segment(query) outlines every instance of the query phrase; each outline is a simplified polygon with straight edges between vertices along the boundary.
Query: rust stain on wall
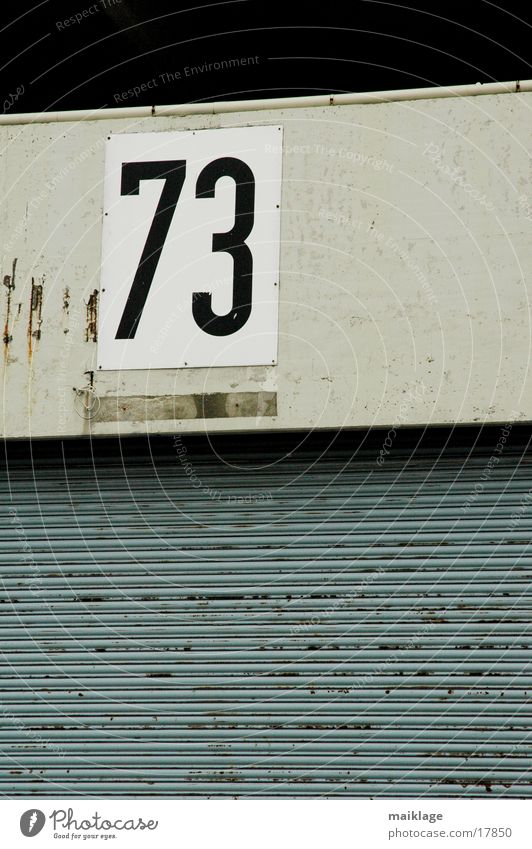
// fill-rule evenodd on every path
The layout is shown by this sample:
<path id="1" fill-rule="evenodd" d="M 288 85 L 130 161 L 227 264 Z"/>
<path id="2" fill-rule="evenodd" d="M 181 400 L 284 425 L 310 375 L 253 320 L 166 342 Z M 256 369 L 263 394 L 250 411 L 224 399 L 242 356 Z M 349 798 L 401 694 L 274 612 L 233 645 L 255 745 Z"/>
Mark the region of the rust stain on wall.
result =
<path id="1" fill-rule="evenodd" d="M 7 290 L 6 305 L 6 316 L 3 334 L 4 352 L 4 356 L 7 357 L 9 344 L 12 340 L 12 336 L 10 332 L 11 303 L 12 293 L 15 288 L 15 277 L 17 261 L 14 257 L 12 265 L 12 274 L 4 276 L 3 283 Z"/>
<path id="2" fill-rule="evenodd" d="M 43 298 L 43 283 L 36 283 L 34 277 L 32 279 L 28 325 L 28 352 L 30 359 L 33 354 L 33 340 L 39 341 L 41 337 L 42 312 Z"/>
<path id="3" fill-rule="evenodd" d="M 98 300 L 98 290 L 94 289 L 86 305 L 86 328 L 85 337 L 87 342 L 97 342 L 97 322 Z"/>
<path id="4" fill-rule="evenodd" d="M 70 289 L 67 285 L 63 291 L 62 318 L 62 328 L 65 335 L 69 333 L 70 304 Z"/>

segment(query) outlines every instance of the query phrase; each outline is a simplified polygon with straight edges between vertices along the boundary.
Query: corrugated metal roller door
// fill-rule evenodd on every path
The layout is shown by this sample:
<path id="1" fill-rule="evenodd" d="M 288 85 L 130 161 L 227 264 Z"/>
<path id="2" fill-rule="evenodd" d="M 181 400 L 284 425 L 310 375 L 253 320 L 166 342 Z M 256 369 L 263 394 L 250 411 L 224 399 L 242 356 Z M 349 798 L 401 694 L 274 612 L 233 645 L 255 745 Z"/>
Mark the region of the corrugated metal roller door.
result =
<path id="1" fill-rule="evenodd" d="M 484 447 L 409 448 L 398 439 L 381 469 L 376 462 L 378 445 L 353 449 L 354 437 L 344 437 L 323 453 L 324 438 L 283 457 L 283 445 L 238 438 L 238 448 L 224 442 L 223 461 L 194 441 L 185 454 L 167 439 L 145 450 L 124 442 L 127 457 L 101 449 L 95 460 L 66 445 L 70 458 L 12 455 L 2 482 L 1 621 L 0 793 L 12 795 L 248 795 L 445 796 L 528 795 L 530 787 L 528 644 L 532 467 L 515 436 L 489 466 L 499 434 L 493 433 Z"/>

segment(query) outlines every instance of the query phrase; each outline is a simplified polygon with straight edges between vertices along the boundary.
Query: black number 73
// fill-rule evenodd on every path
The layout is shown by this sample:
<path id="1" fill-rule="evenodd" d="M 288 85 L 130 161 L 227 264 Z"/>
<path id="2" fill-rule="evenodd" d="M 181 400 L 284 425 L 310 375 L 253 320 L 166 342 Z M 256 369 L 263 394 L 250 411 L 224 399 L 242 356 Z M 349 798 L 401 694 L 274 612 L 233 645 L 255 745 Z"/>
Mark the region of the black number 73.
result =
<path id="1" fill-rule="evenodd" d="M 230 176 L 236 184 L 234 226 L 228 232 L 212 234 L 212 252 L 227 252 L 233 257 L 233 292 L 231 309 L 224 315 L 216 315 L 212 309 L 212 295 L 208 292 L 195 292 L 192 297 L 192 314 L 198 326 L 207 333 L 216 336 L 227 336 L 242 328 L 251 314 L 252 294 L 253 256 L 245 240 L 250 235 L 254 221 L 255 182 L 253 173 L 246 163 L 234 157 L 223 157 L 210 162 L 199 174 L 196 185 L 196 198 L 214 198 L 217 181 L 224 176 Z M 121 177 L 121 195 L 138 195 L 141 180 L 164 180 L 164 184 L 116 334 L 116 339 L 133 339 L 136 333 L 172 219 L 185 180 L 186 160 L 167 160 L 123 163 Z"/>

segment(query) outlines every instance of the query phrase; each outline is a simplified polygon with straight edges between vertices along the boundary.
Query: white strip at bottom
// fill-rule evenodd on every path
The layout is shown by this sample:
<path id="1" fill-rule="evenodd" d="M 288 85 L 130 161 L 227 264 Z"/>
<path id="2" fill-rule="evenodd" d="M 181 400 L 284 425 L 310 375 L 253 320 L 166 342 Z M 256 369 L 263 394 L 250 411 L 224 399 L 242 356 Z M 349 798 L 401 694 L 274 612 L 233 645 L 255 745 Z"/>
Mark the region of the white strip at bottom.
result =
<path id="1" fill-rule="evenodd" d="M 285 800 L 176 800 L 143 798 L 138 800 L 19 799 L 1 801 L 2 843 L 5 847 L 33 846 L 37 848 L 78 845 L 202 849 L 277 849 L 304 847 L 308 849 L 342 849 L 394 847 L 499 847 L 505 849 L 530 849 L 531 801 L 497 799 L 475 800 L 331 800 L 327 799 Z M 29 842 L 35 836 L 35 844 Z"/>

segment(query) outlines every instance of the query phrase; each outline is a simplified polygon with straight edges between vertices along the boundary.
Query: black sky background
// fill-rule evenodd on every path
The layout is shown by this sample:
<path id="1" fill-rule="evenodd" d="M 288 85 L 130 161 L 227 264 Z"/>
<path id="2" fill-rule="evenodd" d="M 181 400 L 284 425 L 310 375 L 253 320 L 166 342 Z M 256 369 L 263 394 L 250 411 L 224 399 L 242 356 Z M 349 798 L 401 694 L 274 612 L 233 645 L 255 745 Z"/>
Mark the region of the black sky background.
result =
<path id="1" fill-rule="evenodd" d="M 233 0 L 183 8 L 168 0 L 43 0 L 31 3 L 3 3 L 0 13 L 0 92 L 4 113 L 64 109 L 84 109 L 230 99 L 255 98 L 525 79 L 532 77 L 532 8 L 522 2 L 493 3 L 482 0 L 461 3 L 413 2 L 404 5 L 376 0 L 356 0 L 348 5 Z M 210 69 L 186 77 L 186 67 L 257 56 L 255 64 L 217 70 Z M 124 97 L 126 90 L 156 80 L 147 91 Z M 80 23 L 64 24 L 68 18 L 87 11 Z"/>

